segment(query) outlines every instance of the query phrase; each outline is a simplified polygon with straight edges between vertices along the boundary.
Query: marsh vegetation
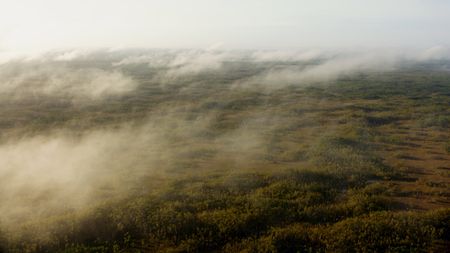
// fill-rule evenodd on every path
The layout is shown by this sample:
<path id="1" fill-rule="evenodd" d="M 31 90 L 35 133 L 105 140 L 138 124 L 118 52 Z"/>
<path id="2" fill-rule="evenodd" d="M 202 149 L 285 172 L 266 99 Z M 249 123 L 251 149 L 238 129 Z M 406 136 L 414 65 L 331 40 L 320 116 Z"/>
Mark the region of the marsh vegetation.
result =
<path id="1" fill-rule="evenodd" d="M 261 57 L 261 52 L 223 53 L 219 52 L 146 50 L 129 50 L 112 53 L 100 51 L 65 60 L 51 54 L 40 60 L 26 60 L 4 63 L 0 73 L 0 251 L 5 252 L 386 252 L 444 252 L 450 244 L 450 73 L 447 61 L 403 61 L 389 66 L 358 61 L 344 65 L 339 57 L 320 56 L 309 59 L 301 58 Z"/>

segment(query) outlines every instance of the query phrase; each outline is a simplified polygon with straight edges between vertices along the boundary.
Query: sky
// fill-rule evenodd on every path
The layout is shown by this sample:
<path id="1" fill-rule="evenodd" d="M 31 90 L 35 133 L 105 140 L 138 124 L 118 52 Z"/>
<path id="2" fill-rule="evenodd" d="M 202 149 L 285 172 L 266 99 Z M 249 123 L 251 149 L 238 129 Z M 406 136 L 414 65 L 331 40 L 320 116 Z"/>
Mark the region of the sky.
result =
<path id="1" fill-rule="evenodd" d="M 252 49 L 340 48 L 353 48 L 406 47 L 425 48 L 450 45 L 450 1 L 442 0 L 313 0 L 155 0 L 38 0 L 0 0 L 0 52 L 45 50 L 75 48 L 114 48 L 135 47 L 158 48 L 203 48 Z"/>

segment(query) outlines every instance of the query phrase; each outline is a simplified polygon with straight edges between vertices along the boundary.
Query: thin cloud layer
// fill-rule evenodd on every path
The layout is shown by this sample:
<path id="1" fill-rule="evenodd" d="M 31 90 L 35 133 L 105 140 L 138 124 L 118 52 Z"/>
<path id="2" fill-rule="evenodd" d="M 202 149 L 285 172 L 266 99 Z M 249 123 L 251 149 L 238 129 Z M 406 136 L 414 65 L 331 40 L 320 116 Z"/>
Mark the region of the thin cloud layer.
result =
<path id="1" fill-rule="evenodd" d="M 296 125 L 315 125 L 316 118 L 305 118 L 300 122 L 293 107 L 285 111 L 284 104 L 274 109 L 267 105 L 276 104 L 276 90 L 291 86 L 311 86 L 325 82 L 331 85 L 340 77 L 361 73 L 389 71 L 416 64 L 423 65 L 448 59 L 446 47 L 437 47 L 422 51 L 397 52 L 380 50 L 370 52 L 284 51 L 159 50 L 134 49 L 51 52 L 32 59 L 13 60 L 2 64 L 0 70 L 0 95 L 5 105 L 0 112 L 4 118 L 0 140 L 0 221 L 2 228 L 13 229 L 16 225 L 57 214 L 83 210 L 92 204 L 136 194 L 144 194 L 151 186 L 152 178 L 167 177 L 190 169 L 191 174 L 218 167 L 231 170 L 257 166 L 270 160 L 271 152 L 278 152 L 272 136 L 278 131 Z M 57 103 L 45 103 L 52 99 L 69 101 L 78 106 L 61 106 Z M 287 160 L 296 154 L 286 153 Z M 308 98 L 302 98 L 304 103 L 308 105 Z"/>
<path id="2" fill-rule="evenodd" d="M 229 161 L 242 162 L 251 155 L 257 154 L 265 142 L 261 135 L 260 121 L 250 120 L 244 125 L 214 138 L 206 138 L 202 136 L 210 129 L 216 118 L 216 114 L 204 115 L 196 119 L 183 119 L 182 108 L 173 107 L 158 110 L 153 117 L 149 117 L 143 124 L 130 124 L 124 123 L 115 127 L 103 128 L 99 127 L 79 133 L 68 129 L 56 129 L 44 135 L 34 135 L 18 138 L 13 136 L 0 144 L 0 222 L 6 229 L 14 229 L 14 225 L 24 222 L 57 214 L 88 208 L 93 203 L 125 197 L 131 194 L 143 194 L 142 190 L 150 187 L 148 179 L 152 177 L 168 177 L 167 171 L 183 170 L 182 164 L 196 165 L 193 156 L 206 150 L 212 154 L 211 163 L 215 152 L 233 154 Z"/>
<path id="3" fill-rule="evenodd" d="M 76 100 L 81 99 L 93 100 L 100 99 L 111 96 L 119 96 L 127 93 L 135 89 L 137 85 L 136 81 L 117 70 L 110 71 L 94 68 L 71 68 L 54 64 L 38 63 L 19 63 L 4 64 L 0 72 L 0 78 L 1 82 L 0 89 L 0 95 L 19 100 L 28 97 L 38 97 L 42 96 L 64 98 Z"/>
<path id="4" fill-rule="evenodd" d="M 230 84 L 233 88 L 242 87 L 263 86 L 270 89 L 274 89 L 288 85 L 307 85 L 317 82 L 329 82 L 346 75 L 351 75 L 356 73 L 376 71 L 388 71 L 404 67 L 409 64 L 417 64 L 440 60 L 446 60 L 450 58 L 449 48 L 443 46 L 437 46 L 423 50 L 383 50 L 379 49 L 370 51 L 331 51 L 311 50 L 289 51 L 277 50 L 235 51 L 211 49 L 203 50 L 147 50 L 143 49 L 101 50 L 75 50 L 51 52 L 2 64 L 0 94 L 10 97 L 19 98 L 23 96 L 56 96 L 77 99 L 81 98 L 94 100 L 112 96 L 120 96 L 136 89 L 139 84 L 125 70 L 138 66 L 145 67 L 152 83 L 163 85 L 170 83 L 183 83 L 187 87 L 192 85 L 191 81 L 207 72 L 220 73 L 228 70 L 228 65 L 244 63 L 253 67 L 255 71 L 249 72 L 239 80 L 233 80 Z M 91 65 L 80 68 L 79 65 L 87 62 Z M 101 67 L 95 66 L 96 62 L 101 62 Z"/>

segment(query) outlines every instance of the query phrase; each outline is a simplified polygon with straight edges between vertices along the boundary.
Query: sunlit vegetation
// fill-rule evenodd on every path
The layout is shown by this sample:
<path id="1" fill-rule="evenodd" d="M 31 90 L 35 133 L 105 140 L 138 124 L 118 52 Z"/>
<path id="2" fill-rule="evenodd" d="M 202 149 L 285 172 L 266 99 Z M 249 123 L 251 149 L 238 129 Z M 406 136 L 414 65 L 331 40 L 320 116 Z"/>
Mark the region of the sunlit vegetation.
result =
<path id="1" fill-rule="evenodd" d="M 450 75 L 447 71 L 407 70 L 344 76 L 332 82 L 284 86 L 268 91 L 258 87 L 231 87 L 236 81 L 247 78 L 268 68 L 265 64 L 226 63 L 224 68 L 168 81 L 164 86 L 146 76 L 158 71 L 139 64 L 123 67 L 124 71 L 139 81 L 139 88 L 125 95 L 81 104 L 36 97 L 18 102 L 7 99 L 0 101 L 0 142 L 5 144 L 31 136 L 49 136 L 55 131 L 65 131 L 76 136 L 98 129 L 113 129 L 138 126 L 152 122 L 150 131 L 165 142 L 155 145 L 152 138 L 134 148 L 141 151 L 133 158 L 146 162 L 146 152 L 154 152 L 158 158 L 148 164 L 122 163 L 129 167 L 110 169 L 119 176 L 110 179 L 124 187 L 107 185 L 105 177 L 98 181 L 106 184 L 91 186 L 94 193 L 88 204 L 79 208 L 67 205 L 66 209 L 35 213 L 32 219 L 17 219 L 12 226 L 3 220 L 0 228 L 0 252 L 275 252 L 445 252 L 450 246 L 450 177 L 448 173 L 450 161 Z M 36 202 L 45 201 L 45 197 L 28 200 L 25 192 L 23 199 Z M 136 178 L 128 175 L 129 171 L 141 173 Z"/>

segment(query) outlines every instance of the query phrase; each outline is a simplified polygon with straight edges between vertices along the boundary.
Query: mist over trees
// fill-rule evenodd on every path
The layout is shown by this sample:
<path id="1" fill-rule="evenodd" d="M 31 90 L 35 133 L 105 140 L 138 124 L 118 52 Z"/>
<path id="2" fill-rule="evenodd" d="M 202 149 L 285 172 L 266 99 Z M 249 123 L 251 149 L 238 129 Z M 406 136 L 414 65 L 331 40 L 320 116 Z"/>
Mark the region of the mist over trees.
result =
<path id="1" fill-rule="evenodd" d="M 51 51 L 34 57 L 18 58 L 1 63 L 0 74 L 0 247 L 3 252 L 252 252 L 444 251 L 449 243 L 449 178 L 450 66 L 445 48 L 432 48 L 424 51 L 364 51 L 342 52 L 311 50 L 298 51 L 256 50 L 167 50 L 147 49 Z"/>

